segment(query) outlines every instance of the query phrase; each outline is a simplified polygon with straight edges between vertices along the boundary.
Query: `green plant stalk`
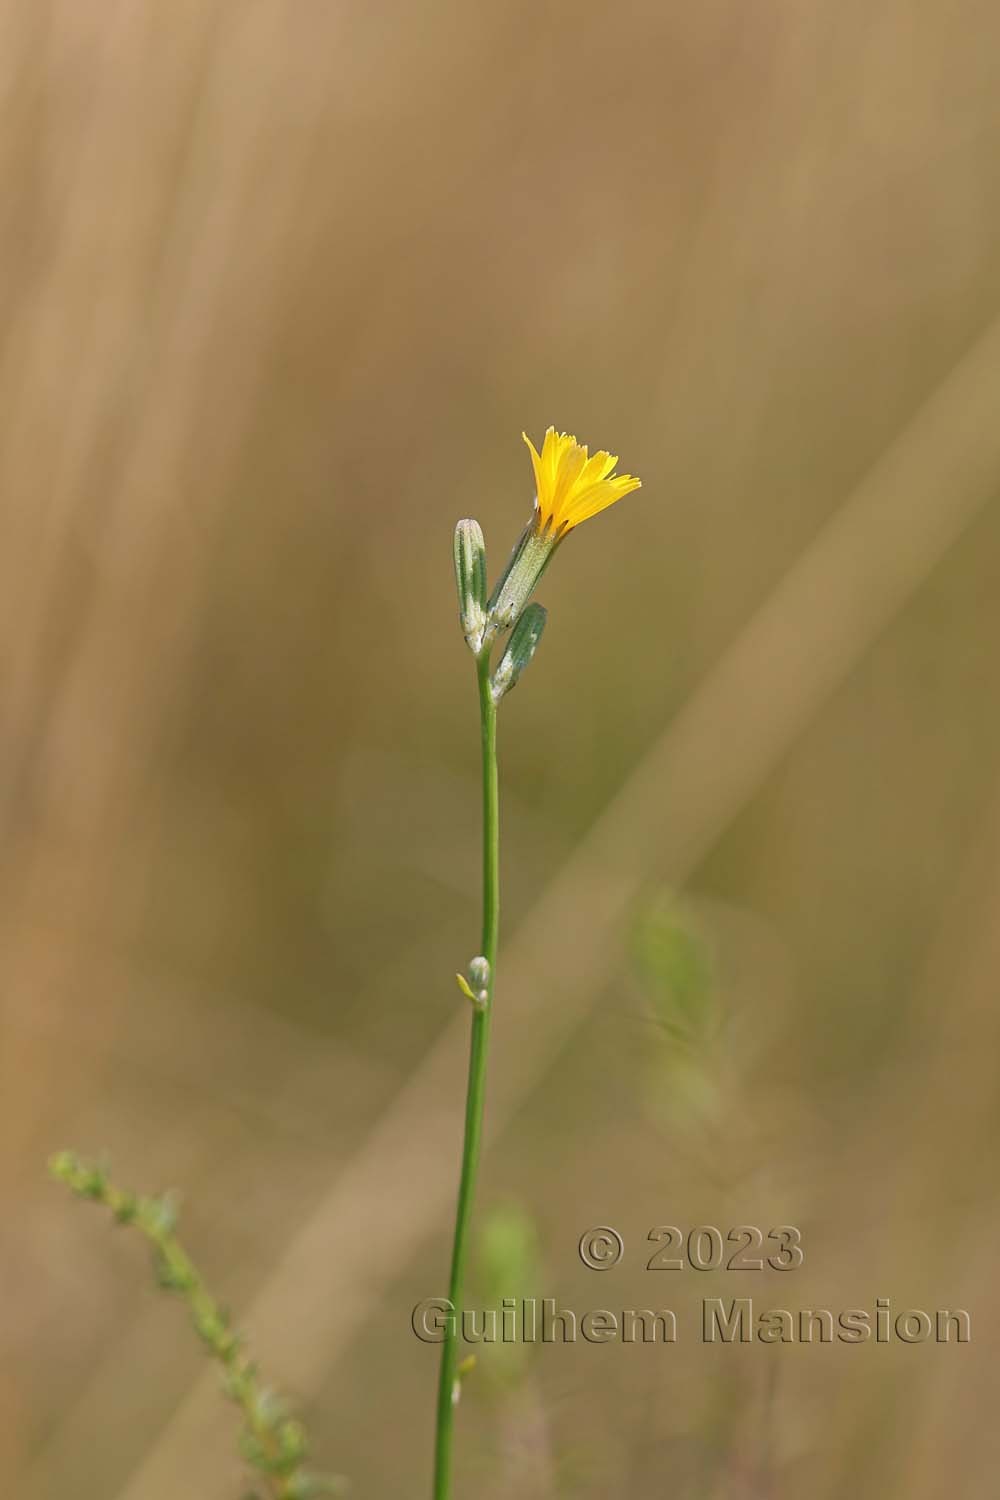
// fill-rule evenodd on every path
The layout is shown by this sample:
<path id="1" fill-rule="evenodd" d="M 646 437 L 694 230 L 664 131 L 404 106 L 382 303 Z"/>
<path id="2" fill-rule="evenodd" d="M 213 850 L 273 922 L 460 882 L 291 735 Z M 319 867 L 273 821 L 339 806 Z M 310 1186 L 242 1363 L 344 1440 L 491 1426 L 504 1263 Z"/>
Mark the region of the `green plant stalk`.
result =
<path id="1" fill-rule="evenodd" d="M 163 1289 L 180 1295 L 187 1304 L 195 1330 L 223 1369 L 225 1394 L 240 1408 L 244 1422 L 242 1454 L 250 1466 L 258 1470 L 272 1500 L 311 1500 L 344 1493 L 342 1480 L 306 1472 L 302 1465 L 306 1456 L 306 1436 L 301 1424 L 286 1414 L 283 1401 L 261 1381 L 257 1368 L 246 1352 L 240 1335 L 231 1327 L 228 1314 L 209 1292 L 200 1274 L 174 1233 L 175 1210 L 169 1197 L 146 1197 L 121 1189 L 111 1182 L 104 1167 L 83 1162 L 70 1151 L 59 1152 L 50 1162 L 50 1174 L 79 1196 L 102 1204 L 120 1224 L 134 1226 L 152 1246 L 157 1277 Z"/>
<path id="2" fill-rule="evenodd" d="M 489 964 L 486 1005 L 473 1008 L 462 1161 L 454 1233 L 449 1289 L 450 1314 L 442 1347 L 438 1395 L 433 1500 L 449 1500 L 451 1484 L 455 1391 L 469 1233 L 479 1161 L 483 1121 L 490 1024 L 493 1005 L 499 920 L 499 810 L 496 744 L 496 705 L 492 698 L 488 649 L 482 651 L 477 659 L 482 755 L 483 851 L 482 895 L 483 899 L 481 953 Z"/>

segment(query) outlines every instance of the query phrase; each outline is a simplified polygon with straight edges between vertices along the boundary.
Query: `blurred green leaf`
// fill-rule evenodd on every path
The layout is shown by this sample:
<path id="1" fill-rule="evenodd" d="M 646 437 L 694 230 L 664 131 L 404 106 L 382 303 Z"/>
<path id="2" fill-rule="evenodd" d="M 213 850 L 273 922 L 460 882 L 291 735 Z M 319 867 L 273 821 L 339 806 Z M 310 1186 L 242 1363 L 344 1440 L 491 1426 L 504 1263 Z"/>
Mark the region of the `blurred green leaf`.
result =
<path id="1" fill-rule="evenodd" d="M 484 1307 L 497 1308 L 499 1321 L 505 1299 L 513 1299 L 518 1307 L 522 1299 L 540 1295 L 542 1266 L 539 1237 L 534 1217 L 518 1202 L 507 1202 L 492 1209 L 486 1216 L 480 1232 L 478 1251 L 478 1278 Z M 520 1382 L 532 1355 L 532 1347 L 521 1342 L 501 1342 L 481 1345 L 477 1351 L 477 1372 L 495 1385 L 509 1390 Z"/>
<path id="2" fill-rule="evenodd" d="M 691 911 L 670 892 L 661 892 L 648 902 L 637 919 L 633 934 L 633 960 L 655 1019 L 672 1042 L 687 1048 L 699 1049 L 712 1040 L 718 1028 L 718 1004 L 713 955 L 707 938 Z"/>
<path id="3" fill-rule="evenodd" d="M 519 1203 L 508 1203 L 494 1208 L 486 1218 L 480 1237 L 480 1267 L 484 1293 L 488 1300 L 497 1304 L 505 1297 L 519 1297 L 537 1294 L 540 1265 L 539 1239 L 534 1219 Z"/>

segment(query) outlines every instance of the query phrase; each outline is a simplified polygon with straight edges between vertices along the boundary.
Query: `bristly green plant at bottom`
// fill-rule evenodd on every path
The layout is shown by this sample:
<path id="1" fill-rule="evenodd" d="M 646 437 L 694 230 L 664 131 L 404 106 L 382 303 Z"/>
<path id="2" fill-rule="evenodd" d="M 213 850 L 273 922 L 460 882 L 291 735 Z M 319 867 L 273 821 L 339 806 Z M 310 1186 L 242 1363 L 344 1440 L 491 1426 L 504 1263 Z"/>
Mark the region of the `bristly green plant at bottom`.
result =
<path id="1" fill-rule="evenodd" d="M 231 1327 L 228 1314 L 208 1291 L 196 1267 L 176 1237 L 177 1207 L 171 1195 L 143 1197 L 114 1185 L 104 1166 L 79 1160 L 71 1151 L 60 1152 L 49 1161 L 51 1175 L 79 1196 L 104 1205 L 119 1224 L 134 1226 L 151 1244 L 157 1282 L 162 1289 L 180 1296 L 187 1304 L 195 1331 L 222 1368 L 224 1393 L 241 1409 L 244 1425 L 239 1448 L 245 1461 L 258 1474 L 270 1500 L 313 1500 L 346 1493 L 344 1479 L 306 1470 L 307 1440 L 304 1426 L 290 1415 L 283 1398 L 262 1382 L 256 1366 L 246 1353 L 242 1336 Z"/>

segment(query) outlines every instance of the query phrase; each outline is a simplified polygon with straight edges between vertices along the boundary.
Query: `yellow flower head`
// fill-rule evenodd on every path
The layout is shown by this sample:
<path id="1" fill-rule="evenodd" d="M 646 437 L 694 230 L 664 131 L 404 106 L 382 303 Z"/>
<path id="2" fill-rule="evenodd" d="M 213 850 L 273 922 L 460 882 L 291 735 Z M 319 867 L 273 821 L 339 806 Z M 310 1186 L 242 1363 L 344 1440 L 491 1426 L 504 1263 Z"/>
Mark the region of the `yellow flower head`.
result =
<path id="1" fill-rule="evenodd" d="M 589 457 L 587 447 L 578 444 L 576 438 L 548 427 L 540 455 L 526 434 L 522 435 L 531 452 L 536 488 L 536 526 L 540 535 L 558 541 L 577 525 L 613 504 L 627 494 L 640 487 L 641 480 L 632 476 L 612 474 L 618 458 L 602 450 Z"/>

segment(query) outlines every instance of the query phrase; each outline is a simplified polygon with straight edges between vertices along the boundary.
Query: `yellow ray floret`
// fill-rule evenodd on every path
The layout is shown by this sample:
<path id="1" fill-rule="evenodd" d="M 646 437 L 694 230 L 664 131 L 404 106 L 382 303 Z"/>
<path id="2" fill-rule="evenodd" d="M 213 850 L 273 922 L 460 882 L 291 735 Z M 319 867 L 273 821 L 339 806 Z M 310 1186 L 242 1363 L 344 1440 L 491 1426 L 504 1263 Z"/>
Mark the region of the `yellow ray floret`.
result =
<path id="1" fill-rule="evenodd" d="M 578 444 L 576 438 L 548 427 L 540 455 L 526 434 L 522 434 L 531 454 L 536 486 L 536 524 L 540 533 L 558 540 L 574 527 L 611 505 L 641 485 L 640 479 L 627 475 L 613 475 L 618 458 L 602 450 L 589 457 L 587 447 Z"/>

